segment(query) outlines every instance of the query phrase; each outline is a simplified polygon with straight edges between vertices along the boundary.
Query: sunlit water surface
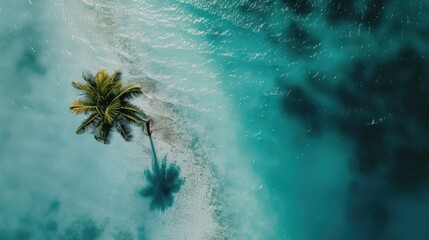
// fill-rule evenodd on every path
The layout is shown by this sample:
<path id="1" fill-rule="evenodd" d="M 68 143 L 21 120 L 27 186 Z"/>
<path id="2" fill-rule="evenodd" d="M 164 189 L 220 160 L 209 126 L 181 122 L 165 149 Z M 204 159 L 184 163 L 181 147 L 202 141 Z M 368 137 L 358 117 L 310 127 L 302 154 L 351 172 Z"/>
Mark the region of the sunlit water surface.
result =
<path id="1" fill-rule="evenodd" d="M 0 124 L 0 239 L 281 239 L 304 240 L 360 239 L 419 240 L 428 239 L 429 129 L 429 70 L 428 53 L 429 5 L 426 1 L 352 0 L 277 0 L 230 1 L 82 0 L 11 1 L 0 2 Z M 175 197 L 173 207 L 161 212 L 149 210 L 149 201 L 137 193 L 146 183 L 142 173 L 150 164 L 149 142 L 137 128 L 134 142 L 126 143 L 116 133 L 110 145 L 99 144 L 91 135 L 75 135 L 75 129 L 84 118 L 74 116 L 68 108 L 76 93 L 69 82 L 79 80 L 82 70 L 107 69 L 112 72 L 119 67 L 127 82 L 142 82 L 145 95 L 135 101 L 155 120 L 154 137 L 160 155 L 164 155 L 181 166 L 187 182 Z"/>

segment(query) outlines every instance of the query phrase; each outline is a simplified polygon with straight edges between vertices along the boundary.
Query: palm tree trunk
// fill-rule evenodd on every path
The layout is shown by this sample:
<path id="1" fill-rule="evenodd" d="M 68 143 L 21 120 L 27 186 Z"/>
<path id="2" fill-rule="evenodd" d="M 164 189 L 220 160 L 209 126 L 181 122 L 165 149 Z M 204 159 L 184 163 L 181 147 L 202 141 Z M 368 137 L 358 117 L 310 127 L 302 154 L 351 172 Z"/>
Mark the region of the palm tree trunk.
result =
<path id="1" fill-rule="evenodd" d="M 152 168 L 154 173 L 158 174 L 159 172 L 159 163 L 157 158 L 155 149 L 153 141 L 151 134 L 149 123 L 149 122 L 150 121 L 146 122 L 147 133 L 149 137 L 151 148 L 153 155 Z"/>

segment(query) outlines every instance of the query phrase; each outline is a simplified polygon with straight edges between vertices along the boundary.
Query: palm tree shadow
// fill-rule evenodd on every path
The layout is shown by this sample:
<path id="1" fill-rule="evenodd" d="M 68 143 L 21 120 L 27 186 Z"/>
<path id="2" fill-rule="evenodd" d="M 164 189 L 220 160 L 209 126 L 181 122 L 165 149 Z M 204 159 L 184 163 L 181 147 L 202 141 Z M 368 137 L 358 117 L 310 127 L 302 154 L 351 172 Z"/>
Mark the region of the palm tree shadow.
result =
<path id="1" fill-rule="evenodd" d="M 167 159 L 165 156 L 160 167 L 156 159 L 155 160 L 152 166 L 152 171 L 148 169 L 144 170 L 145 177 L 149 183 L 149 185 L 145 187 L 139 192 L 141 196 L 151 198 L 150 209 L 153 210 L 157 209 L 163 211 L 172 206 L 174 199 L 174 194 L 180 191 L 182 185 L 184 184 L 185 180 L 179 177 L 180 173 L 180 167 L 173 163 L 167 167 Z"/>
<path id="2" fill-rule="evenodd" d="M 123 137 L 125 141 L 131 141 L 133 137 L 132 133 L 131 124 L 141 126 L 148 136 L 150 141 L 151 149 L 153 154 L 152 171 L 146 169 L 144 173 L 150 185 L 140 190 L 140 195 L 152 198 L 150 208 L 163 210 L 172 206 L 174 198 L 173 194 L 179 191 L 185 180 L 179 177 L 180 173 L 180 168 L 172 162 L 167 169 L 166 156 L 163 160 L 160 167 L 156 154 L 150 129 L 150 120 L 144 111 L 130 102 L 133 98 L 143 94 L 140 85 L 135 83 L 124 85 L 121 79 L 122 73 L 118 70 L 111 75 L 105 70 L 99 70 L 95 76 L 88 72 L 83 73 L 82 77 L 85 81 L 85 83 L 73 81 L 72 86 L 81 92 L 81 98 L 72 102 L 71 110 L 78 115 L 83 114 L 90 115 L 76 130 L 77 135 L 87 132 L 93 133 L 96 140 L 105 144 L 109 143 L 113 131 L 115 130 Z"/>

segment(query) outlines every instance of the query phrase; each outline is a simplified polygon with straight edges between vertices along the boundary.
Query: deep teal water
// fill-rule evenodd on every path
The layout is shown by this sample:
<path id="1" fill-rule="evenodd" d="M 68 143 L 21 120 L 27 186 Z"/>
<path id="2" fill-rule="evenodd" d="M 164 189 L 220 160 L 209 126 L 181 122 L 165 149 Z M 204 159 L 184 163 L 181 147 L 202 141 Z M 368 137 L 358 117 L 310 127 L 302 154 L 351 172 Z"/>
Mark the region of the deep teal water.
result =
<path id="1" fill-rule="evenodd" d="M 429 111 L 427 107 L 429 86 L 428 38 L 429 20 L 425 13 L 429 10 L 429 3 L 422 0 L 395 1 L 389 0 L 336 0 L 172 1 L 110 1 L 104 0 L 66 1 L 5 1 L 0 4 L 0 68 L 2 75 L 0 82 L 0 200 L 0 239 L 288 239 L 299 240 L 316 239 L 423 240 L 428 238 L 429 134 Z M 79 79 L 82 70 L 100 70 L 121 68 L 129 81 L 142 81 L 156 84 L 155 90 L 149 90 L 142 104 L 158 119 L 160 128 L 172 123 L 177 132 L 186 130 L 193 144 L 186 144 L 188 138 L 158 137 L 160 151 L 184 167 L 183 174 L 188 177 L 185 187 L 176 197 L 174 207 L 162 213 L 148 211 L 148 202 L 136 194 L 144 182 L 142 172 L 147 165 L 148 145 L 140 135 L 133 143 L 126 143 L 116 136 L 108 147 L 97 143 L 89 136 L 77 136 L 74 131 L 80 120 L 67 111 L 76 94 L 70 86 L 70 80 Z M 182 147 L 194 152 L 190 155 L 173 150 Z M 205 189 L 211 189 L 212 202 L 208 202 Z"/>

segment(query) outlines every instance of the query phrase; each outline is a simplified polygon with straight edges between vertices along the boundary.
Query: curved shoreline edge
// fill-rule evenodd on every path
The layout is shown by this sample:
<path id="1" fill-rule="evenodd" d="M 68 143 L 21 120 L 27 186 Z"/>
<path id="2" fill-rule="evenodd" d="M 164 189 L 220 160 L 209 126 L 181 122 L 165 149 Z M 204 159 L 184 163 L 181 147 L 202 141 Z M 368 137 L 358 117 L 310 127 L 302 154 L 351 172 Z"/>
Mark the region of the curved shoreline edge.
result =
<path id="1" fill-rule="evenodd" d="M 167 209 L 164 214 L 180 214 L 181 211 L 187 211 L 186 216 L 193 216 L 184 222 L 182 231 L 176 226 L 172 231 L 176 237 L 181 236 L 178 232 L 193 232 L 193 236 L 201 234 L 199 239 L 226 239 L 230 236 L 231 227 L 227 220 L 223 207 L 222 192 L 222 183 L 216 167 L 214 163 L 210 161 L 209 156 L 202 145 L 200 140 L 195 131 L 187 126 L 191 126 L 193 121 L 184 108 L 171 102 L 164 102 L 157 98 L 156 94 L 160 94 L 159 85 L 154 81 L 147 79 L 142 81 L 144 96 L 139 101 L 139 105 L 154 119 L 153 131 L 153 135 L 157 144 L 158 150 L 162 155 L 166 154 L 169 162 L 175 162 L 181 167 L 182 173 L 186 180 L 185 184 L 180 192 L 176 194 L 172 209 Z M 194 218 L 198 219 L 198 228 L 191 228 Z M 183 235 L 184 239 L 197 239 L 199 238 L 187 238 Z M 197 211 L 193 214 L 189 214 L 189 211 Z M 184 220 L 183 216 L 174 216 L 183 219 Z M 194 206 L 201 207 L 195 210 Z M 165 220 L 165 216 L 159 218 Z M 197 204 L 196 199 L 200 200 Z"/>

